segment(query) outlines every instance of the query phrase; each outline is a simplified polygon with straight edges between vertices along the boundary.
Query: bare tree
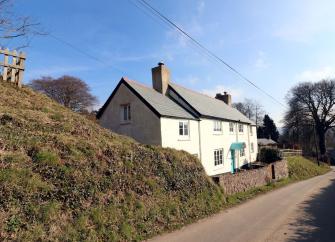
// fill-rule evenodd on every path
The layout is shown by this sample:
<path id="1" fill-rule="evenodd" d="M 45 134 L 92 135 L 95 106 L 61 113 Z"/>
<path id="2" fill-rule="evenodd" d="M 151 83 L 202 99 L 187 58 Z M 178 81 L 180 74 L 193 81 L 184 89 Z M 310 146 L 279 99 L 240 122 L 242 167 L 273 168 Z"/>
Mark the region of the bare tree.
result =
<path id="1" fill-rule="evenodd" d="M 238 110 L 251 120 L 253 120 L 256 124 L 257 126 L 261 125 L 263 121 L 264 113 L 265 113 L 262 106 L 255 100 L 250 99 L 246 99 L 242 102 L 234 103 L 232 104 L 234 108 L 235 108 Z"/>
<path id="2" fill-rule="evenodd" d="M 20 46 L 14 46 L 18 49 L 26 47 L 29 43 L 31 36 L 38 34 L 43 34 L 42 31 L 36 30 L 38 23 L 34 22 L 30 17 L 24 16 L 18 16 L 12 12 L 13 6 L 13 0 L 0 0 L 0 47 L 8 44 L 9 40 L 15 39 L 19 39 L 21 41 L 17 44 Z"/>
<path id="3" fill-rule="evenodd" d="M 335 123 L 335 79 L 330 80 L 323 80 L 317 83 L 307 82 L 299 84 L 290 90 L 288 97 L 288 103 L 289 109 L 286 114 L 285 119 L 285 127 L 295 127 L 298 135 L 302 133 L 298 130 L 306 126 L 313 126 L 315 132 L 318 139 L 318 149 L 322 157 L 324 157 L 326 153 L 326 145 L 325 140 L 327 131 L 334 127 Z"/>
<path id="4" fill-rule="evenodd" d="M 91 94 L 88 85 L 83 81 L 78 78 L 70 76 L 63 76 L 57 79 L 54 79 L 50 77 L 43 77 L 39 79 L 32 80 L 29 85 L 35 90 L 41 92 L 45 94 L 59 103 L 77 112 L 82 112 L 86 111 L 91 108 L 95 105 L 97 101 L 96 97 Z"/>

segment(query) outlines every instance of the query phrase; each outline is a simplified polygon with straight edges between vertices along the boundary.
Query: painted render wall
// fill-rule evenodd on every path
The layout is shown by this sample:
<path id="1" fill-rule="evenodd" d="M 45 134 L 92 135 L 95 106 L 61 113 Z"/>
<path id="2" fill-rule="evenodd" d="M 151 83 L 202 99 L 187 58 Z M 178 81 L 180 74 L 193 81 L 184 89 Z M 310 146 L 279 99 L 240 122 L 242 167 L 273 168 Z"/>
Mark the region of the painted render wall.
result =
<path id="1" fill-rule="evenodd" d="M 202 163 L 208 175 L 210 176 L 224 173 L 231 172 L 232 165 L 232 161 L 230 149 L 231 144 L 235 142 L 245 142 L 246 146 L 245 151 L 245 156 L 241 157 L 237 150 L 235 155 L 236 159 L 235 168 L 240 167 L 247 163 L 256 161 L 257 151 L 257 136 L 255 132 L 253 132 L 253 136 L 249 136 L 248 129 L 250 125 L 244 124 L 244 132 L 239 134 L 238 129 L 238 124 L 234 122 L 234 132 L 229 131 L 229 121 L 222 121 L 222 133 L 213 132 L 214 120 L 210 119 L 202 119 L 200 122 L 201 144 L 201 157 Z M 214 150 L 223 148 L 224 156 L 223 165 L 215 166 L 214 161 Z M 254 153 L 249 153 L 250 143 L 254 141 Z M 253 131 L 256 131 L 255 127 L 253 127 Z"/>
<path id="2" fill-rule="evenodd" d="M 192 154 L 197 154 L 203 165 L 207 174 L 211 176 L 224 173 L 231 172 L 231 156 L 230 147 L 233 142 L 246 142 L 245 157 L 239 157 L 239 152 L 236 152 L 236 167 L 240 167 L 245 164 L 256 161 L 257 151 L 257 140 L 256 129 L 253 125 L 253 135 L 249 137 L 249 125 L 244 124 L 244 133 L 238 133 L 238 124 L 234 123 L 234 133 L 229 133 L 229 122 L 222 121 L 222 132 L 220 133 L 213 131 L 214 124 L 214 120 L 210 119 L 202 119 L 201 121 L 189 120 L 190 126 L 190 135 L 189 139 L 181 139 L 179 135 L 179 121 L 183 119 L 166 118 L 162 117 L 161 120 L 162 147 L 171 147 L 180 150 L 184 150 Z M 224 148 L 224 158 L 223 165 L 215 166 L 214 163 L 214 150 Z M 250 143 L 254 142 L 254 153 L 249 153 Z M 199 129 L 200 131 L 200 141 L 199 141 Z"/>
<path id="3" fill-rule="evenodd" d="M 185 119 L 180 119 L 161 117 L 161 129 L 162 143 L 162 147 L 168 147 L 186 151 L 193 155 L 197 155 L 198 158 L 200 158 L 199 145 L 198 121 L 194 120 L 188 120 L 189 124 L 189 137 L 187 138 L 179 136 L 179 121 L 185 121 Z"/>
<path id="4" fill-rule="evenodd" d="M 146 144 L 161 145 L 161 135 L 160 118 L 156 115 L 134 94 L 123 84 L 121 85 L 99 120 L 100 125 L 113 131 L 119 134 L 130 136 L 139 142 Z M 130 104 L 131 110 L 131 121 L 127 123 L 121 123 L 120 110 L 122 104 Z"/>

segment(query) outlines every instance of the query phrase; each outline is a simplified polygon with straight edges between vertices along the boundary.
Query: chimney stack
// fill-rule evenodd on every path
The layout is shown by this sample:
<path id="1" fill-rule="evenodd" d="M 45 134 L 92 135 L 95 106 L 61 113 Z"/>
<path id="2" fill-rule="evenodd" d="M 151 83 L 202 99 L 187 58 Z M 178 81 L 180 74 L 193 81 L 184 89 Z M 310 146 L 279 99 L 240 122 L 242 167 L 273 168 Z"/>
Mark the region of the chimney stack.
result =
<path id="1" fill-rule="evenodd" d="M 170 81 L 170 73 L 169 69 L 165 66 L 163 62 L 159 62 L 157 67 L 152 68 L 152 84 L 154 89 L 158 92 L 164 95 L 165 95 Z"/>
<path id="2" fill-rule="evenodd" d="M 215 98 L 220 100 L 224 102 L 229 106 L 231 106 L 232 102 L 232 98 L 230 94 L 229 94 L 225 91 L 223 95 L 221 93 L 217 93 L 215 97 Z"/>

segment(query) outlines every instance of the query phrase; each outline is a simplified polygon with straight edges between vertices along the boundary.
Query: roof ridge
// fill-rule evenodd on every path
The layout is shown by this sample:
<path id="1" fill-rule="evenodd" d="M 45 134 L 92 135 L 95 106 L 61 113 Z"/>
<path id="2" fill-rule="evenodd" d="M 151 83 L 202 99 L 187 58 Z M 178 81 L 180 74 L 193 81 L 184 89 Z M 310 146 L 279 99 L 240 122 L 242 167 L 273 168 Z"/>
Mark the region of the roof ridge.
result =
<path id="1" fill-rule="evenodd" d="M 230 106 L 223 101 L 216 98 L 208 95 L 204 93 L 193 90 L 189 88 L 183 86 L 179 84 L 173 83 L 171 84 L 173 84 L 188 91 L 192 92 L 196 94 L 201 95 L 203 96 L 211 99 L 221 103 L 229 108 L 234 109 L 235 109 L 234 107 Z"/>
<path id="2" fill-rule="evenodd" d="M 138 81 L 129 79 L 127 77 L 123 77 L 123 80 L 129 83 L 133 83 L 140 86 L 150 89 L 153 89 L 148 86 Z"/>

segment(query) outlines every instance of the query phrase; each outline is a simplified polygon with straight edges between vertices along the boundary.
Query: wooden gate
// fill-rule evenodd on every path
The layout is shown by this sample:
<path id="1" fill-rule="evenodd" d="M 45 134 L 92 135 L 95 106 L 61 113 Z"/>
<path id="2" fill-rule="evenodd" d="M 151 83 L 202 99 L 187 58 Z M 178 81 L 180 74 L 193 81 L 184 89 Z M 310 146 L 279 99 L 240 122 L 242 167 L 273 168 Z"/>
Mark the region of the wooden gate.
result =
<path id="1" fill-rule="evenodd" d="M 15 84 L 19 87 L 21 87 L 23 78 L 25 60 L 26 58 L 25 54 L 21 52 L 17 53 L 14 49 L 14 51 L 10 51 L 7 49 L 1 49 L 1 46 L 0 48 L 0 80 L 10 82 Z"/>

